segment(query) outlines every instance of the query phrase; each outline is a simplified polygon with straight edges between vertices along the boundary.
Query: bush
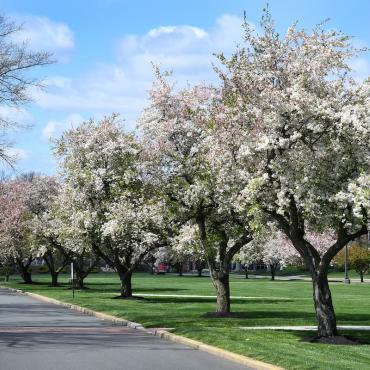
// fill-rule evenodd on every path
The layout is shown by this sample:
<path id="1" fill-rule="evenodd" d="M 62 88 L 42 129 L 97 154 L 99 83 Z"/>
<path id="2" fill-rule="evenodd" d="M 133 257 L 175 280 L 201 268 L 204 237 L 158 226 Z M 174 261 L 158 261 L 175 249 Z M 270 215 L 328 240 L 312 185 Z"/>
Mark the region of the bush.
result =
<path id="1" fill-rule="evenodd" d="M 50 272 L 49 271 L 49 268 L 45 265 L 41 265 L 36 268 L 37 273 L 41 274 L 46 273 Z"/>
<path id="2" fill-rule="evenodd" d="M 66 273 L 70 274 L 71 270 L 70 272 L 70 266 L 68 265 L 66 266 L 62 269 L 61 268 L 60 273 Z"/>
<path id="3" fill-rule="evenodd" d="M 12 268 L 9 266 L 2 266 L 4 267 L 0 267 L 0 276 L 5 276 L 9 275 L 13 273 Z"/>
<path id="4" fill-rule="evenodd" d="M 92 273 L 97 273 L 101 272 L 101 268 L 99 267 L 95 267 L 89 272 Z"/>
<path id="5" fill-rule="evenodd" d="M 304 273 L 308 271 L 304 265 L 288 265 L 284 267 L 283 270 L 279 271 L 279 275 L 291 275 L 300 274 Z"/>
<path id="6" fill-rule="evenodd" d="M 362 282 L 363 280 L 363 275 L 367 273 L 369 269 L 370 265 L 370 252 L 368 248 L 357 243 L 352 243 L 348 248 L 348 268 L 353 268 L 360 276 Z M 345 259 L 345 247 L 335 256 L 334 261 L 335 265 L 339 268 L 343 268 Z"/>

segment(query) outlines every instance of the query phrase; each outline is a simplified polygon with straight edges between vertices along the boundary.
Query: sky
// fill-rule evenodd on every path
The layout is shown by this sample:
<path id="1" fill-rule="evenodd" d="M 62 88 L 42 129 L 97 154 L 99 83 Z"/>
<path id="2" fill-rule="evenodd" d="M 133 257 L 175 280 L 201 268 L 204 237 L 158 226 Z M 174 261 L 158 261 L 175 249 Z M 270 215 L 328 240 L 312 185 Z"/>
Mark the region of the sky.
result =
<path id="1" fill-rule="evenodd" d="M 135 128 L 135 122 L 146 103 L 147 92 L 153 80 L 152 62 L 160 64 L 164 69 L 173 71 L 174 79 L 180 84 L 217 81 L 211 64 L 216 62 L 215 53 L 223 52 L 228 56 L 242 41 L 242 17 L 245 10 L 248 21 L 258 29 L 261 12 L 267 1 L 253 0 L 99 0 L 0 0 L 0 12 L 16 22 L 23 24 L 23 29 L 17 37 L 18 42 L 27 40 L 31 49 L 49 51 L 57 62 L 34 72 L 38 77 L 42 78 L 46 87 L 44 91 L 31 91 L 33 102 L 17 110 L 0 106 L 0 114 L 17 121 L 28 128 L 9 133 L 10 139 L 14 142 L 12 152 L 19 157 L 16 167 L 16 173 L 34 171 L 46 174 L 55 174 L 57 169 L 52 153 L 52 141 L 59 137 L 63 131 L 90 118 L 99 119 L 114 112 L 120 114 L 128 130 Z M 359 46 L 370 46 L 370 29 L 369 25 L 370 0 L 270 0 L 269 6 L 279 32 L 283 34 L 295 20 L 303 27 L 310 28 L 329 17 L 328 27 L 341 31 L 354 37 L 354 43 Z M 359 81 L 370 74 L 370 54 L 366 53 L 350 62 Z"/>

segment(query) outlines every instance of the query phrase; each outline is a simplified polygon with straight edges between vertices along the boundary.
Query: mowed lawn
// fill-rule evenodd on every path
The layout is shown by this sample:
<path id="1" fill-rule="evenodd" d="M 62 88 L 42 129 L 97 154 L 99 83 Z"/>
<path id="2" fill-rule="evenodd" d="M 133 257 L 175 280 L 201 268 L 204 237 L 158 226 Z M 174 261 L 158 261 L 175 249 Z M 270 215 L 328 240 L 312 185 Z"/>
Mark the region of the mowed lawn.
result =
<path id="1" fill-rule="evenodd" d="M 87 290 L 77 291 L 73 303 L 141 323 L 146 327 L 173 328 L 173 332 L 244 355 L 292 369 L 370 369 L 370 345 L 361 345 L 353 346 L 313 344 L 308 341 L 314 334 L 309 332 L 253 331 L 240 330 L 244 326 L 281 325 L 315 325 L 315 319 L 312 301 L 311 283 L 300 281 L 271 281 L 263 279 L 243 279 L 237 276 L 231 278 L 231 296 L 248 298 L 232 298 L 232 311 L 245 313 L 243 318 L 221 319 L 201 317 L 206 312 L 215 310 L 215 298 L 189 297 L 171 297 L 147 296 L 140 300 L 128 300 L 112 299 L 118 295 L 119 281 L 115 274 L 100 274 L 90 275 L 86 280 Z M 197 277 L 169 275 L 153 276 L 146 274 L 134 274 L 133 285 L 135 294 L 215 296 L 215 291 L 208 277 Z M 370 284 L 359 284 L 345 285 L 341 283 L 332 283 L 331 287 L 339 325 L 370 325 Z M 68 275 L 61 275 L 62 286 L 55 288 L 48 287 L 49 275 L 35 275 L 34 279 L 37 284 L 29 285 L 22 284 L 17 276 L 12 278 L 8 286 L 41 294 L 68 302 L 72 302 L 72 295 L 67 286 Z M 370 343 L 370 332 L 346 332 L 345 334 L 360 338 Z"/>

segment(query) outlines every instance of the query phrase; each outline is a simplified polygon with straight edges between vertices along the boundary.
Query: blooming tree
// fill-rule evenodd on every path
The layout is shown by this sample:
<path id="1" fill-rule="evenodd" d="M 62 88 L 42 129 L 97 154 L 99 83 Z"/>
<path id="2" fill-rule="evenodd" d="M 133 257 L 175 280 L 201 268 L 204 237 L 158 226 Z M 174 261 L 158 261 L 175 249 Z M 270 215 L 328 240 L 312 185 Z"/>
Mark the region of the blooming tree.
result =
<path id="1" fill-rule="evenodd" d="M 237 256 L 236 260 L 239 261 L 245 265 L 246 274 L 246 278 L 248 278 L 248 265 L 257 262 L 261 262 L 269 267 L 271 274 L 271 279 L 275 281 L 275 273 L 277 268 L 293 263 L 299 263 L 299 255 L 293 247 L 288 239 L 280 231 L 269 228 L 262 233 L 255 235 L 253 241 L 243 247 Z"/>
<path id="2" fill-rule="evenodd" d="M 348 37 L 336 31 L 326 31 L 321 24 L 310 33 L 300 29 L 294 24 L 283 37 L 278 34 L 268 10 L 261 20 L 262 34 L 257 36 L 245 22 L 245 46 L 238 49 L 230 59 L 220 56 L 224 68 L 218 71 L 221 78 L 230 109 L 236 117 L 243 117 L 244 145 L 240 154 L 245 156 L 245 169 L 248 174 L 254 173 L 254 179 L 245 185 L 244 198 L 248 204 L 255 203 L 289 238 L 311 272 L 319 337 L 337 336 L 336 320 L 326 273 L 333 257 L 350 241 L 367 232 L 366 228 L 369 210 L 369 179 L 370 157 L 369 83 L 357 84 L 351 77 L 348 59 L 357 54 Z M 326 246 L 326 252 L 321 254 L 315 242 L 307 237 L 307 228 L 319 232 L 329 229 L 335 230 L 335 240 Z"/>
<path id="3" fill-rule="evenodd" d="M 275 232 L 269 235 L 264 241 L 262 247 L 262 260 L 265 264 L 269 266 L 271 274 L 271 280 L 275 280 L 276 268 L 283 267 L 289 264 L 300 262 L 298 253 L 290 242 L 284 234 L 278 231 Z"/>
<path id="4" fill-rule="evenodd" d="M 32 251 L 29 241 L 28 228 L 29 217 L 28 213 L 27 202 L 30 185 L 29 181 L 19 180 L 13 180 L 11 181 L 4 181 L 0 183 L 0 257 L 2 261 L 10 260 L 14 261 L 25 283 L 32 283 L 31 273 L 29 268 L 36 255 Z"/>
<path id="5" fill-rule="evenodd" d="M 31 173 L 20 175 L 17 180 L 9 180 L 1 182 L 1 195 L 0 202 L 2 209 L 2 217 L 0 231 L 2 238 L 1 246 L 2 252 L 2 256 L 11 259 L 15 262 L 20 273 L 25 282 L 32 283 L 30 267 L 31 263 L 39 254 L 39 246 L 33 230 L 36 226 L 36 220 L 47 209 L 52 185 L 55 186 L 53 178 L 44 177 Z"/>
<path id="6" fill-rule="evenodd" d="M 68 203 L 63 212 L 67 215 L 68 223 L 72 229 L 66 232 L 71 236 L 78 235 L 82 243 L 73 248 L 86 248 L 86 244 L 100 258 L 117 271 L 121 281 L 121 297 L 132 298 L 131 276 L 134 270 L 147 254 L 161 243 L 161 225 L 164 221 L 162 203 L 153 196 L 154 192 L 145 182 L 145 176 L 141 173 L 139 156 L 140 148 L 135 136 L 124 132 L 121 122 L 114 115 L 97 122 L 92 120 L 82 123 L 79 127 L 69 130 L 56 143 L 56 155 L 60 160 L 61 172 L 65 189 L 62 193 L 74 201 Z"/>
<path id="7" fill-rule="evenodd" d="M 109 243 L 112 249 L 117 250 L 119 261 L 115 261 L 116 256 L 101 250 L 101 255 L 110 265 L 115 267 L 119 272 L 122 284 L 122 288 L 121 295 L 125 297 L 131 297 L 132 293 L 131 280 L 132 274 L 136 268 L 144 259 L 148 254 L 163 244 L 163 215 L 165 212 L 159 203 L 152 203 L 142 196 L 132 195 L 121 198 L 118 203 L 112 204 L 106 222 L 103 227 L 103 237 L 105 242 Z"/>
<path id="8" fill-rule="evenodd" d="M 363 246 L 357 243 L 352 243 L 348 250 L 348 263 L 350 267 L 354 268 L 356 272 L 360 275 L 360 280 L 362 284 L 364 281 L 364 274 L 368 273 L 370 265 L 370 252 L 367 246 Z M 346 256 L 345 255 L 345 250 L 341 250 L 335 257 L 334 260 L 335 264 L 343 267 L 345 263 Z"/>
<path id="9" fill-rule="evenodd" d="M 248 269 L 250 264 L 254 263 L 257 263 L 262 261 L 262 246 L 261 242 L 256 242 L 258 241 L 254 240 L 242 247 L 239 253 L 235 255 L 235 261 L 243 264 L 245 272 L 245 278 L 248 279 L 249 277 Z"/>
<path id="10" fill-rule="evenodd" d="M 20 32 L 22 27 L 1 14 L 0 19 L 0 101 L 1 107 L 7 107 L 11 109 L 18 109 L 23 105 L 31 100 L 30 88 L 33 87 L 41 88 L 40 78 L 36 78 L 34 73 L 29 73 L 38 67 L 44 66 L 52 63 L 51 56 L 49 53 L 40 51 L 31 51 L 27 42 L 21 42 L 17 41 Z M 9 148 L 10 144 L 6 137 L 6 132 L 19 124 L 2 113 L 0 116 L 1 137 L 0 148 L 0 159 L 12 165 L 15 159 L 10 153 Z"/>
<path id="11" fill-rule="evenodd" d="M 90 235 L 86 232 L 82 209 L 80 201 L 79 194 L 74 187 L 64 182 L 60 187 L 58 193 L 51 210 L 43 219 L 45 235 L 53 241 L 55 247 L 65 260 L 69 260 L 69 262 L 73 262 L 75 275 L 75 284 L 78 289 L 85 289 L 84 280 L 97 265 L 100 259 L 93 253 L 91 243 Z"/>
<path id="12" fill-rule="evenodd" d="M 49 270 L 51 277 L 51 286 L 58 286 L 58 275 L 70 261 L 71 257 L 59 240 L 59 234 L 61 230 L 61 226 L 55 218 L 55 208 L 57 204 L 60 187 L 60 185 L 54 177 L 46 176 L 36 176 L 31 183 L 28 201 L 30 205 L 30 211 L 32 216 L 30 223 L 31 235 L 34 253 L 43 258 Z"/>
<path id="13" fill-rule="evenodd" d="M 183 222 L 196 227 L 202 253 L 208 264 L 212 280 L 217 292 L 217 312 L 223 314 L 230 312 L 229 268 L 231 262 L 236 253 L 252 239 L 246 209 L 240 207 L 238 197 L 246 178 L 240 170 L 240 158 L 235 154 L 241 145 L 238 122 L 233 122 L 233 117 L 224 108 L 221 92 L 212 87 L 200 85 L 178 91 L 168 82 L 165 74 L 162 74 L 156 69 L 156 80 L 150 93 L 150 104 L 144 111 L 139 123 L 148 167 L 151 174 L 174 217 L 180 218 Z"/>
<path id="14" fill-rule="evenodd" d="M 190 223 L 185 223 L 187 224 L 182 225 L 176 235 L 172 238 L 168 254 L 169 258 L 171 261 L 179 264 L 179 272 L 181 276 L 182 274 L 183 262 L 194 261 L 197 269 L 198 269 L 198 276 L 200 276 L 204 266 L 205 259 L 203 250 L 201 247 L 201 243 L 198 231 L 196 226 Z"/>

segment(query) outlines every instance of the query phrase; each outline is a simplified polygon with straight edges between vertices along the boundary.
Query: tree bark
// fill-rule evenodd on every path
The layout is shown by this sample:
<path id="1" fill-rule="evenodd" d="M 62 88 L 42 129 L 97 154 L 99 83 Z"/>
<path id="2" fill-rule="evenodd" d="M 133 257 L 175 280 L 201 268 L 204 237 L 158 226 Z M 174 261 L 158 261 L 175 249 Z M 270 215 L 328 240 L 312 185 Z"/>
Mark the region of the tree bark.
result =
<path id="1" fill-rule="evenodd" d="M 216 259 L 216 253 L 207 253 L 206 258 L 209 268 L 212 281 L 217 293 L 217 301 L 216 312 L 225 314 L 230 313 L 230 289 L 229 280 L 230 264 L 234 256 L 239 252 L 241 248 L 252 240 L 249 233 L 245 232 L 234 242 L 232 246 L 228 245 L 230 239 L 223 228 L 219 228 L 218 233 L 221 239 L 218 245 L 217 252 L 218 258 Z M 204 215 L 199 214 L 196 218 L 202 246 L 204 251 L 208 251 L 209 247 L 207 235 L 206 224 Z"/>
<path id="2" fill-rule="evenodd" d="M 312 273 L 313 293 L 314 304 L 317 318 L 318 328 L 318 337 L 330 337 L 338 335 L 337 329 L 336 318 L 332 302 L 332 299 L 327 276 L 327 272 L 322 272 L 316 273 Z"/>
<path id="3" fill-rule="evenodd" d="M 178 264 L 178 270 L 179 276 L 183 276 L 183 264 L 184 263 L 180 262 Z"/>
<path id="4" fill-rule="evenodd" d="M 132 296 L 132 272 L 124 272 L 126 273 L 121 273 L 119 274 L 121 283 L 121 287 L 120 291 L 121 293 L 121 297 L 126 298 L 131 298 Z"/>
<path id="5" fill-rule="evenodd" d="M 50 271 L 51 277 L 51 286 L 53 287 L 57 287 L 58 285 L 58 277 L 59 273 L 55 271 Z"/>
<path id="6" fill-rule="evenodd" d="M 28 284 L 32 284 L 33 283 L 32 278 L 32 276 L 30 271 L 28 271 L 28 268 L 25 268 L 20 271 L 20 273 L 22 278 L 24 282 L 24 283 Z"/>
<path id="7" fill-rule="evenodd" d="M 339 221 L 337 227 L 337 240 L 326 251 L 322 256 L 310 242 L 305 239 L 305 221 L 302 210 L 296 203 L 293 195 L 290 196 L 289 210 L 285 216 L 273 211 L 266 210 L 278 223 L 281 229 L 289 238 L 295 248 L 304 260 L 306 266 L 311 272 L 313 288 L 313 297 L 318 326 L 318 337 L 332 337 L 338 335 L 336 323 L 336 318 L 327 276 L 329 266 L 331 261 L 339 251 L 347 245 L 350 241 L 354 240 L 362 235 L 366 235 L 368 231 L 365 223 L 362 228 L 354 233 L 348 234 L 344 222 Z"/>
<path id="8" fill-rule="evenodd" d="M 84 279 L 86 276 L 86 275 L 81 273 L 77 270 L 76 269 L 75 287 L 78 289 L 84 289 Z"/>
<path id="9" fill-rule="evenodd" d="M 58 286 L 58 280 L 59 272 L 66 266 L 69 261 L 70 256 L 64 251 L 60 245 L 56 243 L 51 239 L 53 244 L 56 248 L 53 250 L 48 249 L 45 253 L 43 257 L 46 264 L 49 270 L 51 278 L 51 286 L 54 287 Z"/>
<path id="10" fill-rule="evenodd" d="M 93 263 L 88 267 L 84 266 L 86 265 L 85 256 L 83 255 L 78 255 L 74 260 L 74 268 L 76 279 L 76 288 L 79 289 L 83 289 L 85 288 L 84 284 L 84 280 L 95 266 L 98 262 L 98 259 L 95 259 Z"/>
<path id="11" fill-rule="evenodd" d="M 213 284 L 216 289 L 217 297 L 216 311 L 220 313 L 230 313 L 230 294 L 229 277 L 229 273 L 212 272 L 211 275 Z"/>
<path id="12" fill-rule="evenodd" d="M 25 284 L 31 284 L 33 283 L 32 278 L 32 271 L 30 268 L 31 263 L 33 260 L 32 256 L 31 258 L 30 256 L 25 264 L 24 265 L 24 260 L 21 258 L 17 258 L 15 262 L 19 272 Z"/>
<path id="13" fill-rule="evenodd" d="M 273 281 L 275 280 L 276 268 L 275 264 L 270 264 L 271 280 Z"/>
<path id="14" fill-rule="evenodd" d="M 198 273 L 198 277 L 202 277 L 202 272 L 205 267 L 205 262 L 201 260 L 197 260 L 195 263 L 195 269 L 196 269 Z"/>

